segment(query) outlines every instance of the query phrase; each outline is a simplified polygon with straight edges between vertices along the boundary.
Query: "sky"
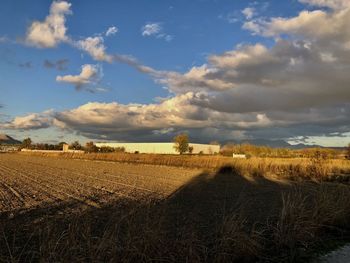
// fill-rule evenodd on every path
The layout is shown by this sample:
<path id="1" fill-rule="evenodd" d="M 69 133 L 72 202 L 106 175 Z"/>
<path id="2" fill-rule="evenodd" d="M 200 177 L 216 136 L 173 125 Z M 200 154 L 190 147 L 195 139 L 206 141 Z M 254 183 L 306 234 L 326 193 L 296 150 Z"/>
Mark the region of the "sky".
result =
<path id="1" fill-rule="evenodd" d="M 269 1 L 229 0 L 208 0 L 96 1 L 3 0 L 0 11 L 0 131 L 20 139 L 30 137 L 36 142 L 85 141 L 169 141 L 178 133 L 188 133 L 192 142 L 221 142 L 257 139 L 284 140 L 293 144 L 302 143 L 329 146 L 346 146 L 350 141 L 350 6 L 349 0 L 273 0 Z"/>

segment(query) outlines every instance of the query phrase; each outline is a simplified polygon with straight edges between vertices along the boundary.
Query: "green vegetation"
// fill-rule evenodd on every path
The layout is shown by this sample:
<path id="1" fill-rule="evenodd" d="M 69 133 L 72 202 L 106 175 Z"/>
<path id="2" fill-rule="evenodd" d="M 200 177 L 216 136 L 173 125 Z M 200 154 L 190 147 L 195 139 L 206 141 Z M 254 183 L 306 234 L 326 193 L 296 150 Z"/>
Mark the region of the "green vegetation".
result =
<path id="1" fill-rule="evenodd" d="M 98 147 L 91 141 L 89 142 L 87 142 L 85 148 L 85 152 L 89 153 L 98 152 Z"/>
<path id="2" fill-rule="evenodd" d="M 340 158 L 343 153 L 342 150 L 333 149 L 329 148 L 308 148 L 300 149 L 278 148 L 274 148 L 266 146 L 260 146 L 248 144 L 228 144 L 223 146 L 221 150 L 221 154 L 225 156 L 232 156 L 233 153 L 240 154 L 245 154 L 249 157 L 259 157 L 282 158 L 311 158 L 317 154 L 322 155 L 325 159 L 329 159 Z"/>
<path id="3" fill-rule="evenodd" d="M 74 141 L 74 142 L 70 144 L 69 148 L 73 150 L 82 150 L 83 148 L 81 144 L 80 145 L 79 141 Z"/>
<path id="4" fill-rule="evenodd" d="M 73 150 L 77 150 L 84 151 L 87 153 L 118 153 L 125 152 L 125 148 L 123 147 L 119 147 L 115 148 L 106 146 L 101 147 L 97 147 L 92 141 L 88 142 L 87 142 L 85 146 L 83 146 L 78 142 L 80 141 L 75 141 L 69 145 L 69 149 Z M 62 151 L 63 147 L 63 145 L 67 143 L 65 142 L 61 142 L 57 144 L 39 143 L 32 143 L 32 139 L 28 138 L 23 141 L 21 147 L 19 148 L 24 148 L 34 150 L 41 150 L 58 151 Z"/>
<path id="5" fill-rule="evenodd" d="M 32 145 L 32 141 L 31 138 L 27 138 L 25 139 L 24 139 L 21 145 L 21 149 L 22 148 L 30 149 Z"/>
<path id="6" fill-rule="evenodd" d="M 175 146 L 175 150 L 181 154 L 183 154 L 189 151 L 189 139 L 187 134 L 180 134 L 174 137 L 174 139 Z M 193 148 L 192 149 L 193 151 Z"/>

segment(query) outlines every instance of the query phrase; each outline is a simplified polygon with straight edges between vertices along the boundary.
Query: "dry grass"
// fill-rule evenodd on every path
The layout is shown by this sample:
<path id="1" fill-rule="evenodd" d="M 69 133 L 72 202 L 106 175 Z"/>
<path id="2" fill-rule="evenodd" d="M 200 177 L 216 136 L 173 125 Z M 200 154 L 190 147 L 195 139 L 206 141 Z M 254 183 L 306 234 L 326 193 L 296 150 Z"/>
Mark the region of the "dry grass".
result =
<path id="1" fill-rule="evenodd" d="M 330 185 L 327 183 L 322 183 L 316 187 L 310 188 L 310 193 L 306 194 L 302 189 L 296 188 L 292 191 L 288 193 L 283 193 L 282 198 L 283 205 L 278 217 L 272 225 L 267 225 L 266 229 L 271 239 L 271 246 L 275 249 L 285 251 L 283 261 L 289 261 L 291 262 L 298 261 L 307 255 L 311 249 L 319 251 L 325 247 L 317 248 L 318 244 L 328 245 L 343 238 L 349 239 L 350 205 L 349 201 L 350 195 L 350 191 L 349 187 L 341 185 Z"/>
<path id="2" fill-rule="evenodd" d="M 313 253 L 333 243 L 345 240 L 350 241 L 349 225 L 350 221 L 350 187 L 346 184 L 339 184 L 336 176 L 349 171 L 349 162 L 344 160 L 327 160 L 323 162 L 307 159 L 261 159 L 235 160 L 218 156 L 178 156 L 117 154 L 85 154 L 83 155 L 60 155 L 61 158 L 97 159 L 104 160 L 193 167 L 203 167 L 218 170 L 213 174 L 203 173 L 189 181 L 169 197 L 161 200 L 121 200 L 98 209 L 94 208 L 76 214 L 56 216 L 43 216 L 37 221 L 36 210 L 24 216 L 0 222 L 0 261 L 83 262 L 254 262 L 298 262 L 308 260 Z M 285 185 L 271 180 L 274 176 L 285 179 L 294 179 Z"/>
<path id="3" fill-rule="evenodd" d="M 324 183 L 306 188 L 297 187 L 285 192 L 281 196 L 281 205 L 274 214 L 265 217 L 263 221 L 254 220 L 243 211 L 250 205 L 243 204 L 237 209 L 227 211 L 215 217 L 215 221 L 208 224 L 210 215 L 205 214 L 203 218 L 199 217 L 194 208 L 182 207 L 184 201 L 181 196 L 177 201 L 165 200 L 159 203 L 126 203 L 82 214 L 64 217 L 46 218 L 39 223 L 29 225 L 23 222 L 8 222 L 1 226 L 0 244 L 2 248 L 0 255 L 0 261 L 20 262 L 24 261 L 59 262 L 213 262 L 253 262 L 257 261 L 280 262 L 295 262 L 307 260 L 314 249 L 326 240 L 349 238 L 346 228 L 349 222 L 350 210 L 349 204 L 350 192 L 346 186 L 334 187 Z M 209 212 L 201 209 L 201 213 Z M 309 195 L 304 192 L 310 190 Z"/>
<path id="4" fill-rule="evenodd" d="M 172 166 L 191 168 L 212 169 L 214 170 L 224 166 L 231 166 L 239 170 L 243 174 L 258 176 L 277 176 L 281 178 L 290 179 L 301 180 L 310 179 L 332 181 L 349 181 L 350 167 L 350 161 L 343 159 L 329 159 L 305 158 L 261 158 L 239 159 L 217 155 L 213 156 L 185 155 L 171 155 L 149 154 L 108 153 L 87 153 L 83 154 L 75 153 L 20 153 L 38 156 L 56 157 L 68 159 L 77 159 L 92 160 L 109 161 L 144 164 Z"/>

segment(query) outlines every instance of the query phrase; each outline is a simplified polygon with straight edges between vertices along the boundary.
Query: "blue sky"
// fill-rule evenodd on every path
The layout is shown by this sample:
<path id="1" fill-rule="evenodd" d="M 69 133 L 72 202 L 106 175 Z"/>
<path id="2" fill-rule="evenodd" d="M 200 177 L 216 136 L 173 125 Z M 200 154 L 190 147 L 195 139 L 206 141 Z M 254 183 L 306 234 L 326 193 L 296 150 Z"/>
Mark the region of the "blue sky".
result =
<path id="1" fill-rule="evenodd" d="M 188 132 L 193 140 L 201 141 L 216 140 L 223 141 L 258 138 L 281 139 L 297 142 L 301 141 L 326 145 L 346 145 L 349 140 L 349 90 L 346 76 L 340 76 L 341 82 L 332 95 L 328 95 L 329 86 L 314 89 L 318 84 L 303 75 L 326 71 L 328 67 L 338 67 L 345 71 L 349 65 L 348 60 L 338 62 L 338 56 L 350 56 L 345 43 L 348 39 L 324 34 L 314 35 L 309 29 L 318 25 L 306 22 L 300 12 L 307 11 L 306 16 L 324 20 L 327 14 L 335 29 L 340 22 L 338 17 L 349 9 L 345 0 L 330 0 L 325 4 L 318 0 L 260 1 L 205 0 L 187 1 L 156 0 L 150 1 L 38 1 L 3 1 L 0 13 L 0 129 L 19 138 L 30 135 L 39 141 L 82 140 L 168 140 L 178 132 Z M 299 50 L 300 54 L 291 54 L 290 48 L 301 41 L 313 47 L 306 50 L 317 50 L 319 57 L 333 58 L 324 62 L 324 68 L 319 68 L 319 62 L 306 60 L 312 56 L 305 55 L 303 67 L 309 70 L 289 78 L 276 72 L 276 67 L 262 57 L 285 55 L 291 61 L 296 61 L 306 52 Z M 309 96 L 317 101 L 310 103 L 298 103 L 298 95 L 302 100 Z M 329 43 L 338 42 L 345 45 L 343 49 L 332 49 Z M 92 53 L 103 46 L 103 56 L 96 57 Z M 258 63 L 242 62 L 241 57 L 246 57 Z M 242 110 L 237 108 L 240 103 L 252 106 Z M 113 26 L 114 32 L 107 36 L 106 31 Z M 249 80 L 255 78 L 258 71 L 260 80 L 256 82 Z M 98 41 L 92 48 L 88 39 Z M 49 31 L 34 31 L 50 26 Z M 280 65 L 289 71 L 291 65 Z M 81 75 L 85 65 L 87 76 Z M 64 34 L 57 32 L 64 28 Z M 55 18 L 50 25 L 50 18 Z M 296 22 L 291 26 L 291 19 Z"/>

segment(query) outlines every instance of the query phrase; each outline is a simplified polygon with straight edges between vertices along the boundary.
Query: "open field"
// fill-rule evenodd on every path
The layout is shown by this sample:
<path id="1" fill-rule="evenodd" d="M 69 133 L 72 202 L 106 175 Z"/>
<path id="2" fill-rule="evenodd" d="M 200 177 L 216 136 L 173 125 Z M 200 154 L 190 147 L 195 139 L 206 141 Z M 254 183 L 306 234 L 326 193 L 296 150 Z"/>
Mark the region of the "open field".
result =
<path id="1" fill-rule="evenodd" d="M 9 211 L 13 212 L 30 209 L 39 205 L 54 203 L 70 200 L 74 200 L 80 205 L 82 204 L 87 206 L 98 207 L 121 198 L 125 198 L 133 200 L 144 199 L 165 198 L 200 172 L 199 170 L 193 170 L 170 167 L 155 167 L 147 165 L 134 165 L 119 163 L 107 163 L 62 159 L 53 159 L 41 157 L 23 156 L 11 154 L 7 155 L 3 154 L 0 157 L 0 194 L 2 201 L 0 205 L 1 212 Z"/>
<path id="2" fill-rule="evenodd" d="M 292 158 L 262 158 L 236 159 L 219 155 L 212 156 L 208 155 L 172 155 L 150 154 L 107 153 L 64 153 L 60 152 L 54 153 L 32 153 L 21 152 L 20 155 L 48 157 L 58 157 L 62 159 L 74 159 L 117 162 L 122 163 L 159 165 L 199 169 L 208 169 L 214 171 L 224 166 L 230 166 L 240 170 L 241 173 L 249 175 L 270 176 L 275 176 L 286 179 L 312 179 L 326 181 L 343 180 L 348 180 L 350 172 L 350 161 L 343 159 Z"/>
<path id="3" fill-rule="evenodd" d="M 306 260 L 313 254 L 349 241 L 350 206 L 349 163 L 344 160 L 331 160 L 323 163 L 313 160 L 241 160 L 227 163 L 228 159 L 215 157 L 211 162 L 222 165 L 210 166 L 210 157 L 203 158 L 203 169 L 156 165 L 115 162 L 94 161 L 87 158 L 74 159 L 63 156 L 50 157 L 24 154 L 0 154 L 0 261 L 91 261 L 148 262 L 152 261 L 181 262 L 266 261 L 273 262 Z M 193 157 L 191 166 L 190 158 L 173 161 L 185 160 L 189 167 L 196 167 L 201 157 Z"/>

